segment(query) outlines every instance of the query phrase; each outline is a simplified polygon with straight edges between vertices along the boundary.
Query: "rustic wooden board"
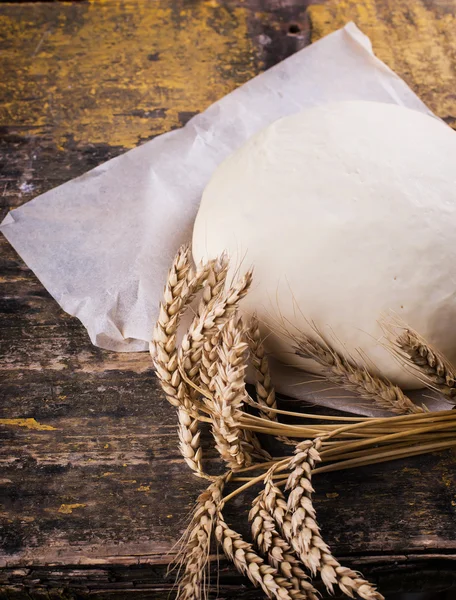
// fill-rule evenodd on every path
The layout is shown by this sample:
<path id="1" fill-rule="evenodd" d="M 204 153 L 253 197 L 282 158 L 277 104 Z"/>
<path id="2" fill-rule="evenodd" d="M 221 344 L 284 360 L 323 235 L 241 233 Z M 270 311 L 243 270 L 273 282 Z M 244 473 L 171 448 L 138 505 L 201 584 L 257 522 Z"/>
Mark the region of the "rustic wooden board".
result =
<path id="1" fill-rule="evenodd" d="M 176 1 L 115 0 L 104 2 L 0 4 L 0 98 L 0 132 L 2 213 L 159 133 L 183 124 L 194 114 L 267 67 L 353 18 L 371 37 L 377 54 L 401 75 L 441 117 L 454 126 L 456 1 L 432 2 L 343 1 L 309 6 L 296 0 Z M 178 455 L 174 410 L 162 399 L 146 354 L 114 354 L 93 347 L 79 322 L 63 313 L 2 237 L 0 254 L 1 486 L 0 598 L 114 597 L 165 598 L 172 584 L 163 574 L 201 484 L 191 475 Z M 446 453 L 346 473 L 321 476 L 316 480 L 317 506 L 324 532 L 337 555 L 367 572 L 384 590 L 415 589 L 447 589 L 456 586 L 456 455 Z M 219 597 L 259 596 L 248 587 L 239 589 L 239 578 L 224 565 Z M 245 507 L 239 499 L 229 508 L 231 520 L 240 528 L 245 527 Z M 209 468 L 217 469 L 216 456 L 208 451 Z"/>

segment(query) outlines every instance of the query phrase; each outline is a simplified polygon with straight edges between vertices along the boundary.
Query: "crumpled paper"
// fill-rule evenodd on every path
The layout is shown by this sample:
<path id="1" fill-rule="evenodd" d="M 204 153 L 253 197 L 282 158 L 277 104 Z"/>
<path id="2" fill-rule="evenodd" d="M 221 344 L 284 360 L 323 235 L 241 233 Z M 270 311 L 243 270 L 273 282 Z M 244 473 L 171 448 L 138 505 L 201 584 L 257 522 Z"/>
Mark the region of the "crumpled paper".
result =
<path id="1" fill-rule="evenodd" d="M 255 133 L 277 119 L 309 107 L 332 101 L 361 100 L 400 104 L 428 114 L 433 114 L 402 80 L 373 54 L 370 41 L 352 22 L 344 27 L 302 50 L 232 92 L 189 121 L 185 127 L 162 135 L 40 196 L 9 213 L 1 225 L 0 229 L 23 259 L 65 311 L 81 320 L 95 345 L 113 351 L 142 351 L 148 348 L 168 268 L 179 246 L 189 240 L 201 195 L 216 166 Z M 335 398 L 331 392 L 316 392 L 312 385 L 296 386 L 290 382 L 303 377 L 277 369 L 276 374 L 277 389 L 296 397 L 312 397 L 315 402 L 353 410 L 354 402 Z M 370 411 L 365 406 L 357 405 L 356 412 Z"/>

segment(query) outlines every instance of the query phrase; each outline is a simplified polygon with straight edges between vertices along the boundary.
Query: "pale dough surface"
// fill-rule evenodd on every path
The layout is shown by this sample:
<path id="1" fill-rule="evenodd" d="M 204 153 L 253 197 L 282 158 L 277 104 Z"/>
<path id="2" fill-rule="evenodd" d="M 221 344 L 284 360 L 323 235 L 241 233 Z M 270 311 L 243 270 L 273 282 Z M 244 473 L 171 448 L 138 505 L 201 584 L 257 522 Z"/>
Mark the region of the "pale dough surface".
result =
<path id="1" fill-rule="evenodd" d="M 277 121 L 253 137 L 217 168 L 203 195 L 193 234 L 193 253 L 196 261 L 215 257 L 225 251 L 231 255 L 232 265 L 244 269 L 254 266 L 254 286 L 242 305 L 247 314 L 256 311 L 266 329 L 273 331 L 268 338 L 268 346 L 286 362 L 293 362 L 289 346 L 277 332 L 278 315 L 291 325 L 312 334 L 311 322 L 315 324 L 335 347 L 359 357 L 358 350 L 384 375 L 405 387 L 417 387 L 417 380 L 400 366 L 385 348 L 379 320 L 385 317 L 399 319 L 415 329 L 454 362 L 456 354 L 456 134 L 441 121 L 401 106 L 368 102 L 342 102 L 308 110 Z"/>

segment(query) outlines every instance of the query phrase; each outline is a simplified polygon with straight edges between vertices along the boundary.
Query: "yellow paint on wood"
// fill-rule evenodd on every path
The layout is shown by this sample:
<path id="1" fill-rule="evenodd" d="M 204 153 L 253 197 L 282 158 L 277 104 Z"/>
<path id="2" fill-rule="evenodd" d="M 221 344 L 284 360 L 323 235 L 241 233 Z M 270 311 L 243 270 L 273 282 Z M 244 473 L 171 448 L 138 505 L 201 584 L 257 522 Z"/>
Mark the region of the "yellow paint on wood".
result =
<path id="1" fill-rule="evenodd" d="M 160 2 L 145 2 L 141 0 L 117 0 L 113 2 L 36 4 L 11 6 L 0 15 L 0 30 L 4 49 L 0 66 L 0 123 L 30 128 L 31 132 L 49 135 L 62 147 L 69 136 L 82 143 L 105 143 L 133 148 L 142 139 L 181 126 L 180 113 L 199 112 L 255 74 L 253 45 L 247 30 L 247 10 L 237 6 L 225 7 L 211 0 L 189 3 L 182 0 L 164 0 Z"/>
<path id="2" fill-rule="evenodd" d="M 49 425 L 43 425 L 38 422 L 33 418 L 14 418 L 10 419 L 0 419 L 0 425 L 6 425 L 24 427 L 31 430 L 47 431 L 57 429 Z"/>
<path id="3" fill-rule="evenodd" d="M 80 503 L 79 503 L 76 503 L 72 504 L 61 504 L 60 508 L 58 509 L 58 513 L 65 514 L 70 514 L 72 513 L 74 509 L 81 508 L 82 508 L 88 505 Z"/>
<path id="4" fill-rule="evenodd" d="M 399 74 L 432 110 L 451 125 L 456 128 L 456 118 L 454 89 L 456 89 L 456 0 L 432 3 L 422 0 L 330 0 L 326 3 L 310 6 L 309 13 L 312 25 L 312 42 L 335 30 L 352 20 L 372 41 L 374 50 L 378 57 Z"/>
<path id="5" fill-rule="evenodd" d="M 137 489 L 137 491 L 150 491 L 150 486 L 148 485 L 140 485 Z"/>

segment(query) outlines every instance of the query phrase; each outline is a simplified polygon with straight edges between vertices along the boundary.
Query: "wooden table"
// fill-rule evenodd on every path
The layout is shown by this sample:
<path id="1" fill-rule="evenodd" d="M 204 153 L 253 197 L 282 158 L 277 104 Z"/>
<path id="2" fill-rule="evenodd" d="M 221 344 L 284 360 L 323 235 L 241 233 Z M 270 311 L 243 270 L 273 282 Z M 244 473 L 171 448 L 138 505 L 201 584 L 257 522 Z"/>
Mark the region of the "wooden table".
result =
<path id="1" fill-rule="evenodd" d="M 41 193 L 156 135 L 184 124 L 190 117 L 259 72 L 352 19 L 371 37 L 377 55 L 398 72 L 438 115 L 456 127 L 456 0 L 347 0 L 318 5 L 296 0 L 117 0 L 101 2 L 69 2 L 1 3 L 0 8 L 1 172 L 2 214 Z M 167 598 L 173 582 L 163 574 L 201 484 L 189 472 L 178 453 L 174 410 L 163 399 L 145 354 L 115 354 L 93 347 L 79 321 L 64 314 L 7 243 L 1 239 L 0 321 L 1 353 L 1 499 L 0 598 L 9 598 Z M 336 555 L 378 582 L 382 591 L 456 589 L 456 455 L 449 452 L 321 477 L 316 482 L 317 506 L 323 530 Z M 240 578 L 223 562 L 219 597 L 261 596 L 247 585 L 239 588 Z M 246 518 L 244 504 L 235 501 L 230 511 L 236 525 Z"/>

